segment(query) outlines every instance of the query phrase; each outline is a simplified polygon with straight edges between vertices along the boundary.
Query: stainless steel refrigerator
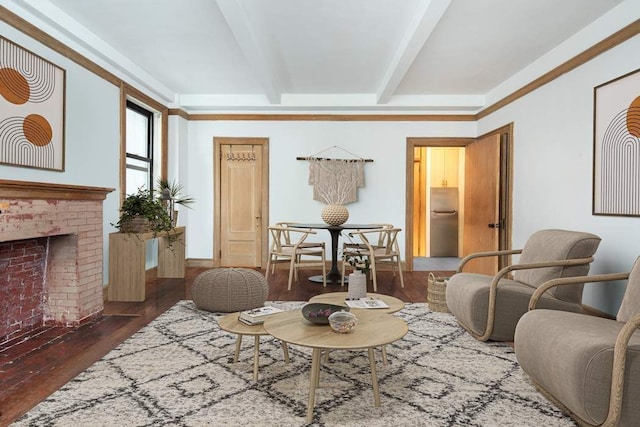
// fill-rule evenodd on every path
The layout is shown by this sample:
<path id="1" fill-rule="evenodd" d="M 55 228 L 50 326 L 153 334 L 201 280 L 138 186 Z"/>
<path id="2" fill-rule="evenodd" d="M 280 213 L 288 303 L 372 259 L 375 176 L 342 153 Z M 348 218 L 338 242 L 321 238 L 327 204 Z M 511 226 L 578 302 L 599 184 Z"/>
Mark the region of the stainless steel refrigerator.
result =
<path id="1" fill-rule="evenodd" d="M 458 257 L 458 188 L 430 188 L 430 257 Z"/>

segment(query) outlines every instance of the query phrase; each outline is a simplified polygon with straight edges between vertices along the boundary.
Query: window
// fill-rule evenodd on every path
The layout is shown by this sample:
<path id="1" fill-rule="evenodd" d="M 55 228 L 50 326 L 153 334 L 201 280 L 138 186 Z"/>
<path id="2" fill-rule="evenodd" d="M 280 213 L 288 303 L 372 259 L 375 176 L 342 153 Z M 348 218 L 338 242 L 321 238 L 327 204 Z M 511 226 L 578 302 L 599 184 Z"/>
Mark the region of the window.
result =
<path id="1" fill-rule="evenodd" d="M 127 100 L 126 121 L 126 194 L 130 194 L 134 193 L 141 187 L 151 190 L 153 189 L 154 141 L 154 114 L 150 111 L 130 101 Z"/>

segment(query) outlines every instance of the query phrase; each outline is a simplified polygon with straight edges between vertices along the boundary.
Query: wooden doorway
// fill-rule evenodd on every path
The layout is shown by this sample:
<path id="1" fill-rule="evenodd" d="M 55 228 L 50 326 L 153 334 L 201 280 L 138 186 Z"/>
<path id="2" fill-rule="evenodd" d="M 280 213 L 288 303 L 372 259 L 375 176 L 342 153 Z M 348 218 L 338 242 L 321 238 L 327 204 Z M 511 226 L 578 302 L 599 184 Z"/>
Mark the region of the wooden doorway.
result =
<path id="1" fill-rule="evenodd" d="M 214 265 L 225 267 L 262 267 L 266 264 L 267 244 L 268 240 L 266 226 L 268 222 L 268 138 L 238 138 L 214 137 Z"/>
<path id="2" fill-rule="evenodd" d="M 466 230 L 466 220 L 475 217 L 474 210 L 483 206 L 474 206 L 475 200 L 467 200 L 467 193 L 465 189 L 465 225 L 463 229 L 463 257 L 470 251 L 476 252 L 489 250 L 506 249 L 510 248 L 511 224 L 511 208 L 512 144 L 513 126 L 510 124 L 474 139 L 470 138 L 407 138 L 406 177 L 407 175 L 405 254 L 406 270 L 413 271 L 413 257 L 417 255 L 415 251 L 421 246 L 415 242 L 416 234 L 420 230 L 416 228 L 417 214 L 416 209 L 423 205 L 416 193 L 421 192 L 419 178 L 420 174 L 416 173 L 414 165 L 416 149 L 422 147 L 465 147 L 465 165 L 472 165 L 478 162 L 467 157 L 467 150 L 474 156 L 480 156 L 483 151 L 492 149 L 489 144 L 482 144 L 483 141 L 498 141 L 499 146 L 498 151 L 497 163 L 491 166 L 487 164 L 483 171 L 475 167 L 479 177 L 473 181 L 473 194 L 486 196 L 491 193 L 491 206 L 497 206 L 497 216 L 493 216 L 491 221 L 487 221 L 481 225 L 498 237 L 488 243 L 485 238 L 476 238 L 481 242 L 473 247 L 465 243 L 469 241 L 476 241 L 473 229 Z M 485 267 L 470 264 L 471 269 L 475 272 L 488 271 Z M 503 265 L 509 259 L 501 259 L 497 265 Z M 487 180 L 486 173 L 492 173 L 492 178 Z M 483 213 L 481 217 L 486 217 L 491 214 Z M 487 154 L 491 159 L 496 158 Z M 490 265 L 491 270 L 496 266 Z M 493 190 L 497 184 L 497 190 Z"/>
<path id="3" fill-rule="evenodd" d="M 503 145 L 506 140 L 505 134 L 494 133 L 480 138 L 466 147 L 465 190 L 465 208 L 468 213 L 464 218 L 463 256 L 478 252 L 499 250 L 506 248 L 500 243 L 505 241 L 506 225 L 505 213 L 501 207 L 501 202 L 505 199 L 501 194 L 501 158 L 506 149 Z M 464 270 L 478 273 L 492 275 L 496 274 L 502 261 L 496 257 L 487 257 L 472 260 Z"/>

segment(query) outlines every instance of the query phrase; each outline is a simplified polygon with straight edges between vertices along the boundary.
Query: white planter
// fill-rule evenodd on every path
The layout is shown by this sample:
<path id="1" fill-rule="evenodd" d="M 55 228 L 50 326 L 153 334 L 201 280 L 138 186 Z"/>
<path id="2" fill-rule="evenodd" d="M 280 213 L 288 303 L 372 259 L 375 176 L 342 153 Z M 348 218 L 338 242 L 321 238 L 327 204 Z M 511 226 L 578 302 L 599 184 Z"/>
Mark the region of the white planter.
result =
<path id="1" fill-rule="evenodd" d="M 366 298 L 366 287 L 367 283 L 366 276 L 360 270 L 355 270 L 353 273 L 349 274 L 348 289 L 348 298 L 353 299 Z"/>

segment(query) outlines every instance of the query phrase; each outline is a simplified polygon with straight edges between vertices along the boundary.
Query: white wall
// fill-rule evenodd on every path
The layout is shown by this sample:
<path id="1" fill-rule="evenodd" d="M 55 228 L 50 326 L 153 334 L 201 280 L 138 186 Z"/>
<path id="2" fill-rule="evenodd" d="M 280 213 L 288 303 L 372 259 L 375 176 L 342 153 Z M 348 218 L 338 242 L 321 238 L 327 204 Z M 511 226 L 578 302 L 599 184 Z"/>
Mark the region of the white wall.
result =
<path id="1" fill-rule="evenodd" d="M 190 121 L 187 143 L 180 146 L 180 155 L 188 157 L 188 193 L 198 199 L 193 210 L 189 212 L 187 258 L 213 258 L 213 136 L 252 137 L 269 137 L 270 186 L 269 191 L 270 208 L 268 223 L 280 221 L 321 222 L 320 211 L 324 205 L 312 199 L 312 187 L 308 185 L 308 162 L 295 160 L 299 156 L 310 156 L 333 146 L 338 146 L 357 155 L 375 160 L 365 165 L 365 187 L 358 190 L 358 202 L 346 205 L 350 212 L 349 223 L 392 223 L 404 229 L 405 225 L 406 137 L 446 136 L 469 137 L 476 135 L 476 125 L 472 122 L 394 122 L 262 121 Z M 323 157 L 349 157 L 336 148 L 324 153 Z M 405 237 L 403 232 L 398 240 L 403 249 Z M 329 233 L 325 234 L 324 238 L 329 244 Z"/>
<path id="2" fill-rule="evenodd" d="M 512 122 L 515 126 L 513 207 L 514 211 L 513 247 L 521 246 L 532 232 L 541 228 L 554 227 L 587 230 L 600 235 L 603 240 L 591 273 L 627 270 L 640 252 L 640 218 L 591 216 L 593 87 L 640 67 L 640 35 L 632 39 L 476 123 L 468 122 L 408 122 L 188 121 L 177 117 L 169 118 L 170 178 L 177 178 L 197 201 L 193 210 L 181 209 L 180 223 L 188 225 L 187 257 L 213 259 L 213 136 L 266 137 L 270 142 L 270 223 L 282 220 L 319 221 L 320 203 L 312 200 L 312 189 L 307 183 L 308 162 L 295 160 L 296 156 L 308 156 L 335 145 L 375 161 L 365 165 L 366 184 L 359 192 L 359 201 L 348 206 L 351 213 L 350 222 L 391 222 L 405 228 L 405 157 L 407 137 L 474 137 Z M 54 172 L 0 165 L 0 178 L 116 188 L 104 203 L 105 257 L 105 283 L 107 279 L 108 234 L 118 217 L 119 89 L 0 21 L 0 34 L 66 70 L 66 171 Z M 620 284 L 613 291 L 600 285 L 589 285 L 585 293 L 585 303 L 614 314 L 625 287 Z M 404 234 L 400 242 L 404 248 Z"/>
<path id="3" fill-rule="evenodd" d="M 513 247 L 520 247 L 534 231 L 544 228 L 562 228 L 586 231 L 599 235 L 602 240 L 591 269 L 591 274 L 596 274 L 629 270 L 640 253 L 640 218 L 592 216 L 593 107 L 593 87 L 640 68 L 640 35 L 632 39 L 559 78 L 480 121 L 479 126 L 480 134 L 510 122 L 514 125 Z M 624 291 L 624 284 L 618 283 L 612 287 L 601 284 L 590 284 L 585 288 L 584 303 L 612 314 L 616 312 Z"/>
<path id="4" fill-rule="evenodd" d="M 513 248 L 520 247 L 534 231 L 544 228 L 562 228 L 589 231 L 600 236 L 602 241 L 591 269 L 592 274 L 629 270 L 640 251 L 640 218 L 592 216 L 593 87 L 640 67 L 640 35 L 628 41 L 483 119 L 477 124 L 462 122 L 436 123 L 399 122 L 303 122 L 291 121 L 217 122 L 195 121 L 188 123 L 188 144 L 180 144 L 180 156 L 188 158 L 188 192 L 199 200 L 194 211 L 190 212 L 187 257 L 209 259 L 213 257 L 213 136 L 267 137 L 270 142 L 270 223 L 282 220 L 318 222 L 322 204 L 312 200 L 312 189 L 307 183 L 308 162 L 294 160 L 298 156 L 309 156 L 334 145 L 375 161 L 365 166 L 366 186 L 359 190 L 359 201 L 349 205 L 350 222 L 391 222 L 405 228 L 405 154 L 407 137 L 476 136 L 514 122 Z M 584 303 L 615 315 L 625 289 L 623 282 L 612 285 L 592 284 L 585 286 Z M 400 243 L 404 248 L 404 234 Z"/>
<path id="5" fill-rule="evenodd" d="M 188 173 L 189 168 L 188 165 L 188 121 L 178 116 L 170 116 L 168 124 L 169 133 L 168 134 L 168 176 L 169 180 L 175 180 L 183 186 L 186 193 L 182 196 L 193 196 L 185 190 L 190 187 L 189 186 Z M 185 225 L 188 221 L 189 214 L 191 209 L 177 204 L 175 209 L 179 210 L 178 221 L 178 225 Z M 200 203 L 200 200 L 195 201 Z"/>
<path id="6" fill-rule="evenodd" d="M 65 172 L 57 172 L 0 165 L 0 178 L 5 179 L 114 188 L 118 188 L 119 137 L 119 88 L 105 81 L 66 58 L 58 54 L 0 21 L 0 33 L 6 38 L 66 70 L 65 137 Z M 118 221 L 118 199 L 117 190 L 108 195 L 104 203 L 104 281 L 108 280 L 108 233 L 115 230 L 109 225 Z"/>

